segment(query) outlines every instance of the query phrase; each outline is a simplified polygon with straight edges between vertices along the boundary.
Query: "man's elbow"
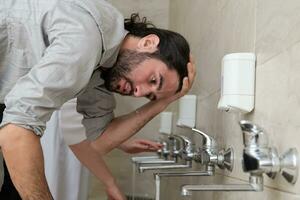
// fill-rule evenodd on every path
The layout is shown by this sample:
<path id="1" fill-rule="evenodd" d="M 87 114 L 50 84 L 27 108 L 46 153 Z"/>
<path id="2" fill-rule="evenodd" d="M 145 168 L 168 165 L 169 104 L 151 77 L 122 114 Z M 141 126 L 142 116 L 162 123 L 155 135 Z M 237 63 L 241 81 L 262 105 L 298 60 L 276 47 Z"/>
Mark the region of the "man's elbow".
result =
<path id="1" fill-rule="evenodd" d="M 96 141 L 92 141 L 90 144 L 91 148 L 96 151 L 99 155 L 103 156 L 110 152 L 113 148 L 110 148 L 109 145 L 107 145 L 102 142 L 100 143 L 99 141 L 95 140 Z"/>
<path id="2" fill-rule="evenodd" d="M 8 149 L 13 148 L 17 146 L 21 145 L 27 142 L 29 142 L 33 140 L 38 140 L 41 138 L 35 134 L 34 133 L 33 131 L 26 129 L 14 124 L 8 124 L 6 125 L 0 129 L 0 145 L 2 149 Z"/>

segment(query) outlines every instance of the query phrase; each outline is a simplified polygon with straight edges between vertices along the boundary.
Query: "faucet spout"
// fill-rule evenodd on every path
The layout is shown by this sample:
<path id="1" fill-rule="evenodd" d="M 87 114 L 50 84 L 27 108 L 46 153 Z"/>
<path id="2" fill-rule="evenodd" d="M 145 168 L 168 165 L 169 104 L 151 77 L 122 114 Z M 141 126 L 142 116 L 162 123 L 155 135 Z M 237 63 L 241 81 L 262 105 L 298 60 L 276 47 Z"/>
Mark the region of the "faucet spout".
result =
<path id="1" fill-rule="evenodd" d="M 154 164 L 172 164 L 177 163 L 173 160 L 166 160 L 160 159 L 154 160 L 155 159 L 151 160 L 143 160 L 135 163 L 138 165 Z"/>
<path id="2" fill-rule="evenodd" d="M 190 171 L 186 172 L 160 172 L 154 173 L 155 178 L 156 176 L 163 177 L 176 177 L 193 176 L 210 176 L 214 175 L 214 171 Z"/>
<path id="3" fill-rule="evenodd" d="M 145 171 L 154 170 L 172 169 L 178 169 L 191 168 L 192 164 L 192 162 L 191 161 L 187 161 L 186 164 L 179 164 L 163 165 L 159 165 L 143 166 L 139 166 L 139 172 L 142 173 Z"/>
<path id="4" fill-rule="evenodd" d="M 203 137 L 203 146 L 209 148 L 214 148 L 218 145 L 217 144 L 214 138 L 211 137 L 205 133 L 195 128 L 192 128 L 192 132 L 193 131 L 199 134 Z"/>
<path id="5" fill-rule="evenodd" d="M 254 187 L 251 186 L 253 185 L 247 184 L 228 184 L 226 185 L 184 185 L 182 188 L 182 192 L 180 193 L 184 196 L 188 196 L 192 195 L 192 192 L 195 191 L 256 191 Z"/>
<path id="6" fill-rule="evenodd" d="M 220 185 L 216 184 L 208 185 L 186 185 L 182 186 L 181 194 L 184 196 L 188 196 L 192 195 L 192 192 L 201 191 L 225 191 L 223 192 L 230 191 L 262 191 L 263 189 L 263 179 L 262 175 L 257 176 L 253 175 L 251 175 L 249 179 L 249 184 L 232 184 Z"/>
<path id="7" fill-rule="evenodd" d="M 131 160 L 133 163 L 140 162 L 141 161 L 148 160 L 161 159 L 157 156 L 139 156 L 137 157 L 132 157 Z"/>
<path id="8" fill-rule="evenodd" d="M 210 176 L 214 175 L 214 170 L 210 170 L 208 171 L 197 171 L 179 172 L 162 172 L 154 173 L 155 183 L 156 187 L 155 196 L 155 200 L 160 200 L 160 182 L 162 177 L 175 177 L 192 176 Z"/>
<path id="9" fill-rule="evenodd" d="M 142 157 L 143 156 L 139 157 L 132 157 L 131 159 L 134 164 L 138 166 L 142 164 L 170 164 L 175 163 L 175 160 L 167 160 L 160 158 L 157 156 L 146 156 Z"/>

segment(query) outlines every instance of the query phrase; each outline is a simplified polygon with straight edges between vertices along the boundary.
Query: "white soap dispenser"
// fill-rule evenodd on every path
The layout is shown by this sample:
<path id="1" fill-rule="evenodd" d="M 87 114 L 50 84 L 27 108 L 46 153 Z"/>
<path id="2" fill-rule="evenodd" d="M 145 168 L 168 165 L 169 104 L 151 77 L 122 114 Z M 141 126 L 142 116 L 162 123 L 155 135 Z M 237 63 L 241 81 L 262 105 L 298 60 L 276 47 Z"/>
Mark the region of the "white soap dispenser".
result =
<path id="1" fill-rule="evenodd" d="M 194 128 L 196 124 L 196 120 L 197 104 L 197 96 L 195 95 L 186 95 L 182 97 L 181 98 L 179 101 L 179 114 L 177 122 L 177 126 L 183 126 L 187 127 Z"/>
<path id="2" fill-rule="evenodd" d="M 172 133 L 173 114 L 172 112 L 163 112 L 161 113 L 160 114 L 160 124 L 159 133 L 167 135 L 171 135 Z"/>
<path id="3" fill-rule="evenodd" d="M 222 64 L 221 87 L 221 96 L 220 100 L 218 104 L 218 109 L 224 110 L 230 112 L 239 112 L 244 113 L 251 112 L 254 107 L 255 79 L 255 63 L 256 59 L 255 54 L 251 53 L 231 53 L 233 54 L 228 54 L 223 57 Z"/>

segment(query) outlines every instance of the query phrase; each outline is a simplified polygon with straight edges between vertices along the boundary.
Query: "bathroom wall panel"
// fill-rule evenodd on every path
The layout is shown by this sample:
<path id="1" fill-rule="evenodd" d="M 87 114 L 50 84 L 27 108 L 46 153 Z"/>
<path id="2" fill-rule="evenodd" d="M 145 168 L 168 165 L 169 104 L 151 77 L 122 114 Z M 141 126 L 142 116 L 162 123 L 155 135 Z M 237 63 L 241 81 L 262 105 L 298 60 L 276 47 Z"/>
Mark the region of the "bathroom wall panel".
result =
<path id="1" fill-rule="evenodd" d="M 292 147 L 296 147 L 300 149 L 299 139 L 300 123 L 300 106 L 299 89 L 296 85 L 296 82 L 299 81 L 299 57 L 300 55 L 299 42 L 266 62 L 264 64 L 257 67 L 256 108 L 251 117 L 253 120 L 262 125 L 269 137 L 271 145 L 277 147 L 281 153 Z M 288 184 L 280 177 L 274 181 L 268 180 L 265 182 L 267 184 L 285 191 L 295 192 L 299 192 L 300 184 L 299 180 L 296 185 L 293 187 Z"/>
<path id="2" fill-rule="evenodd" d="M 224 142 L 224 138 L 223 137 L 219 137 L 219 135 L 224 135 L 221 133 L 219 133 L 219 129 L 220 131 L 222 127 L 222 115 L 221 111 L 217 110 L 216 106 L 218 102 L 220 96 L 219 92 L 215 92 L 209 96 L 204 99 L 198 99 L 197 104 L 197 110 L 196 127 L 202 131 L 206 133 L 217 140 L 217 142 L 221 144 L 221 146 Z M 197 147 L 202 145 L 196 140 L 200 140 L 202 137 L 195 133 L 192 135 L 194 135 L 195 143 L 197 143 Z"/>
<path id="3" fill-rule="evenodd" d="M 237 121 L 244 119 L 252 120 L 265 128 L 270 140 L 270 145 L 277 147 L 281 153 L 291 146 L 300 149 L 299 142 L 300 120 L 299 122 L 300 101 L 299 97 L 300 91 L 298 86 L 300 82 L 299 25 L 299 1 L 240 1 L 192 1 L 186 2 L 177 0 L 171 2 L 171 27 L 184 33 L 190 41 L 197 63 L 198 76 L 191 93 L 199 95 L 198 104 L 197 127 L 205 130 L 222 142 L 224 147 L 233 146 L 235 150 L 235 167 L 232 173 L 224 172 L 234 181 L 243 180 L 247 182 L 248 174 L 243 173 L 241 165 L 242 146 L 242 134 Z M 216 109 L 219 92 L 218 77 L 220 73 L 221 59 L 224 54 L 239 51 L 254 51 L 257 55 L 256 106 L 254 112 L 245 115 L 224 113 L 218 113 Z M 213 199 L 245 199 L 249 199 L 254 196 L 258 199 L 299 199 L 299 182 L 294 186 L 289 185 L 281 177 L 274 180 L 265 177 L 265 184 L 275 190 L 267 189 L 261 193 L 221 193 Z M 188 23 L 191 18 L 196 18 L 199 25 Z"/>
<path id="4" fill-rule="evenodd" d="M 205 1 L 191 0 L 189 1 L 171 1 L 170 12 L 170 28 L 184 35 L 190 43 L 192 53 L 195 59 L 197 70 L 197 78 L 191 92 L 197 94 L 199 99 L 202 99 L 219 90 L 220 76 L 220 69 L 218 64 L 221 58 L 221 54 L 220 50 L 216 48 L 218 46 L 219 40 L 218 33 L 220 29 L 221 5 L 215 9 L 215 1 Z"/>
<path id="5" fill-rule="evenodd" d="M 122 14 L 126 17 L 130 16 L 131 13 L 134 13 L 138 12 L 142 18 L 144 15 L 158 27 L 164 28 L 168 28 L 169 26 L 169 0 L 153 0 L 149 1 L 145 0 L 107 0 L 110 2 L 117 8 L 121 11 Z"/>
<path id="6" fill-rule="evenodd" d="M 296 0 L 270 0 L 258 1 L 256 0 L 257 7 L 256 11 L 257 15 L 256 29 L 257 29 L 255 42 L 256 46 L 256 51 L 258 55 L 258 63 L 261 64 L 267 61 L 273 57 L 279 54 L 287 48 L 297 43 L 300 39 L 300 1 Z"/>
<path id="7" fill-rule="evenodd" d="M 170 21 L 170 28 L 183 34 L 190 42 L 192 52 L 196 61 L 197 71 L 197 78 L 190 93 L 198 95 L 197 128 L 202 129 L 211 135 L 215 136 L 221 147 L 233 146 L 235 151 L 235 167 L 232 173 L 225 172 L 226 176 L 221 176 L 197 179 L 198 183 L 235 183 L 241 181 L 247 182 L 249 174 L 243 173 L 241 165 L 242 146 L 242 134 L 237 121 L 244 119 L 249 119 L 261 125 L 266 131 L 270 139 L 270 145 L 278 148 L 280 153 L 291 147 L 296 147 L 300 150 L 299 136 L 300 126 L 300 92 L 299 88 L 300 78 L 300 23 L 300 0 L 266 0 L 262 1 L 256 0 L 244 0 L 240 1 L 232 0 L 190 0 L 184 1 L 178 0 L 164 1 L 131 0 L 126 3 L 122 0 L 110 0 L 118 5 L 123 12 L 131 13 L 133 8 L 140 8 L 140 13 L 154 18 L 164 28 Z M 256 90 L 255 108 L 254 112 L 245 115 L 224 113 L 217 110 L 217 104 L 220 94 L 221 59 L 226 53 L 250 51 L 257 53 Z M 266 189 L 262 192 L 255 193 L 251 192 L 207 193 L 196 193 L 191 199 L 215 200 L 238 199 L 294 200 L 299 199 L 300 181 L 294 186 L 290 186 L 281 177 L 274 180 L 265 177 Z M 120 107 L 117 108 L 117 114 L 124 113 L 135 108 L 145 102 L 117 97 Z M 184 180 L 173 180 L 165 190 L 170 191 L 171 195 L 164 198 L 173 200 L 180 199 L 177 186 L 183 184 Z M 156 118 L 140 132 L 138 136 L 155 137 L 152 130 L 158 130 L 160 118 Z M 153 177 L 151 173 L 145 173 L 142 178 L 147 182 L 139 184 L 139 190 L 147 194 L 147 190 L 153 193 Z M 128 182 L 131 178 L 131 164 L 126 164 L 125 168 L 128 176 L 120 175 L 122 184 L 128 193 Z M 122 159 L 114 164 L 116 165 L 130 157 L 119 152 L 112 155 Z M 189 135 L 187 130 L 178 129 L 174 132 Z M 168 110 L 176 111 L 176 102 Z M 195 142 L 201 142 L 199 137 L 193 136 Z M 218 169 L 218 173 L 225 173 Z M 120 176 L 117 171 L 116 176 Z"/>

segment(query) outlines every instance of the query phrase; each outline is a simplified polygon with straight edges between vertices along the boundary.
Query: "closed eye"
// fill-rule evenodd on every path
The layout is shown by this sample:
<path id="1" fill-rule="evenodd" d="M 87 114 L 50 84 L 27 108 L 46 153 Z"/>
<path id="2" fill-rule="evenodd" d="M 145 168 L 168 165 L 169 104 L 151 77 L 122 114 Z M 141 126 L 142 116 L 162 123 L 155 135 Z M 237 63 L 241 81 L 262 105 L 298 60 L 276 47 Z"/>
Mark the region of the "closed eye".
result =
<path id="1" fill-rule="evenodd" d="M 159 78 L 159 84 L 157 89 L 159 92 L 162 88 L 164 81 L 164 79 L 162 75 L 160 73 Z"/>

